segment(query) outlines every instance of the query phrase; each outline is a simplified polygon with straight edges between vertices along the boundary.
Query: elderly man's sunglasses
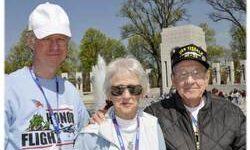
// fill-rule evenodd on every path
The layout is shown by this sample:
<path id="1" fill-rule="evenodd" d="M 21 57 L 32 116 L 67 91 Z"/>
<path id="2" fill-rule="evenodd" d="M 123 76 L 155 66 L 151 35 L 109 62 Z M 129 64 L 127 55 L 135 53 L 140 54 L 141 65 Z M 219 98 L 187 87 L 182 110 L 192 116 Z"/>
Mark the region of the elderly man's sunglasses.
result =
<path id="1" fill-rule="evenodd" d="M 111 94 L 114 96 L 118 96 L 122 95 L 126 88 L 127 90 L 128 88 L 129 93 L 132 95 L 138 96 L 139 95 L 142 93 L 142 86 L 140 85 L 120 85 L 116 86 L 111 86 Z"/>

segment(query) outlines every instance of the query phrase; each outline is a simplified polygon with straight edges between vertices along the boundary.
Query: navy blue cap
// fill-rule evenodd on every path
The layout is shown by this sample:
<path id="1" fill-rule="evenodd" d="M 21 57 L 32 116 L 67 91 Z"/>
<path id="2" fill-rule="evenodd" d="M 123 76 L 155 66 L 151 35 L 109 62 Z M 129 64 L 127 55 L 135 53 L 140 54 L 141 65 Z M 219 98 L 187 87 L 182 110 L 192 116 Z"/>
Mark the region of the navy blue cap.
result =
<path id="1" fill-rule="evenodd" d="M 174 48 L 171 52 L 171 58 L 172 70 L 175 65 L 184 60 L 195 60 L 199 62 L 208 69 L 209 67 L 209 65 L 207 59 L 207 52 L 202 49 L 202 48 L 197 46 L 193 44 L 189 44 L 182 47 L 178 47 Z"/>

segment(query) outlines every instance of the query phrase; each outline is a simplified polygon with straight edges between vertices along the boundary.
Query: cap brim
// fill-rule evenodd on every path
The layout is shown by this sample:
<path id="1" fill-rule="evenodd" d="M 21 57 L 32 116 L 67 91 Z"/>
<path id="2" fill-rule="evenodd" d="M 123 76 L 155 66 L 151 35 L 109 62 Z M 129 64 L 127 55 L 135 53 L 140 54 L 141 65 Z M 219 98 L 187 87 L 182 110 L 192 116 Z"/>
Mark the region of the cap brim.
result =
<path id="1" fill-rule="evenodd" d="M 49 24 L 47 28 L 41 28 L 33 30 L 34 33 L 37 38 L 40 39 L 44 38 L 50 35 L 57 34 L 61 34 L 65 35 L 69 37 L 71 37 L 71 32 L 69 27 L 61 26 L 53 27 L 52 28 Z"/>
<path id="2" fill-rule="evenodd" d="M 209 68 L 209 64 L 206 62 L 199 60 L 201 59 L 189 58 L 183 58 L 181 59 L 177 61 L 176 60 L 174 64 L 172 64 L 172 70 L 174 66 L 181 62 L 185 60 L 194 60 L 199 62 L 200 63 L 207 69 Z"/>

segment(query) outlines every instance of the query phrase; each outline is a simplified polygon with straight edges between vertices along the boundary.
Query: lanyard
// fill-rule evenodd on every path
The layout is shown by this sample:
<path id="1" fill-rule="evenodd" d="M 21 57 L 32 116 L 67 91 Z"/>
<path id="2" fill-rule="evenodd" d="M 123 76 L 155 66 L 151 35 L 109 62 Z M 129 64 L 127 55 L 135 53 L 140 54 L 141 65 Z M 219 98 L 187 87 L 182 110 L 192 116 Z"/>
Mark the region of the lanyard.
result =
<path id="1" fill-rule="evenodd" d="M 197 130 L 198 128 L 198 122 L 191 113 L 192 112 L 189 113 L 191 117 L 192 123 Z"/>
<path id="2" fill-rule="evenodd" d="M 49 112 L 49 114 L 51 118 L 53 127 L 58 138 L 58 139 L 60 143 L 60 135 L 59 137 L 60 131 L 59 124 L 57 120 L 56 119 L 55 115 L 49 102 L 44 91 L 41 86 L 39 80 L 33 71 L 31 67 L 30 66 L 29 70 L 32 77 L 32 78 L 41 92 L 46 102 L 47 107 Z M 59 97 L 58 99 L 59 88 L 59 84 L 56 76 L 56 93 L 57 103 L 58 105 L 58 101 Z"/>
<path id="3" fill-rule="evenodd" d="M 121 149 L 121 150 L 125 150 L 125 148 L 121 134 L 119 128 L 119 126 L 115 117 L 115 113 L 113 112 L 111 116 L 112 117 L 112 121 L 114 125 L 116 132 L 117 136 Z M 140 124 L 139 117 L 137 117 L 137 124 L 136 135 L 135 146 L 135 150 L 139 150 L 139 132 Z"/>

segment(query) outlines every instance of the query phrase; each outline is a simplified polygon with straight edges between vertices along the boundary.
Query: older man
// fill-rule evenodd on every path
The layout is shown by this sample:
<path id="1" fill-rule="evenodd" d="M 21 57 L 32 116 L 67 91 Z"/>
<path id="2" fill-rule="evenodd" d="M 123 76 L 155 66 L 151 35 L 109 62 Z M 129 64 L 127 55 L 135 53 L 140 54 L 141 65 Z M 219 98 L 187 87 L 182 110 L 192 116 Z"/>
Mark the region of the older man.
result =
<path id="1" fill-rule="evenodd" d="M 207 53 L 201 48 L 193 44 L 173 49 L 171 56 L 172 66 L 172 81 L 173 85 L 176 89 L 176 92 L 169 97 L 146 108 L 145 111 L 158 117 L 164 136 L 167 149 L 174 150 L 233 150 L 246 149 L 246 118 L 241 109 L 230 102 L 222 98 L 209 94 L 206 90 L 209 80 L 209 70 L 208 72 L 209 65 L 207 61 Z"/>
<path id="2" fill-rule="evenodd" d="M 87 123 L 89 118 L 88 113 L 80 98 L 79 94 L 75 87 L 69 82 L 56 75 L 58 69 L 65 59 L 67 54 L 68 45 L 71 35 L 69 20 L 65 11 L 60 6 L 53 4 L 47 3 L 38 5 L 32 12 L 29 18 L 29 30 L 27 34 L 27 44 L 32 52 L 32 66 L 22 68 L 8 75 L 6 79 L 5 98 L 5 149 L 9 150 L 32 149 L 49 149 L 53 150 L 60 149 L 67 150 L 72 150 L 74 141 L 76 135 L 83 125 Z"/>

